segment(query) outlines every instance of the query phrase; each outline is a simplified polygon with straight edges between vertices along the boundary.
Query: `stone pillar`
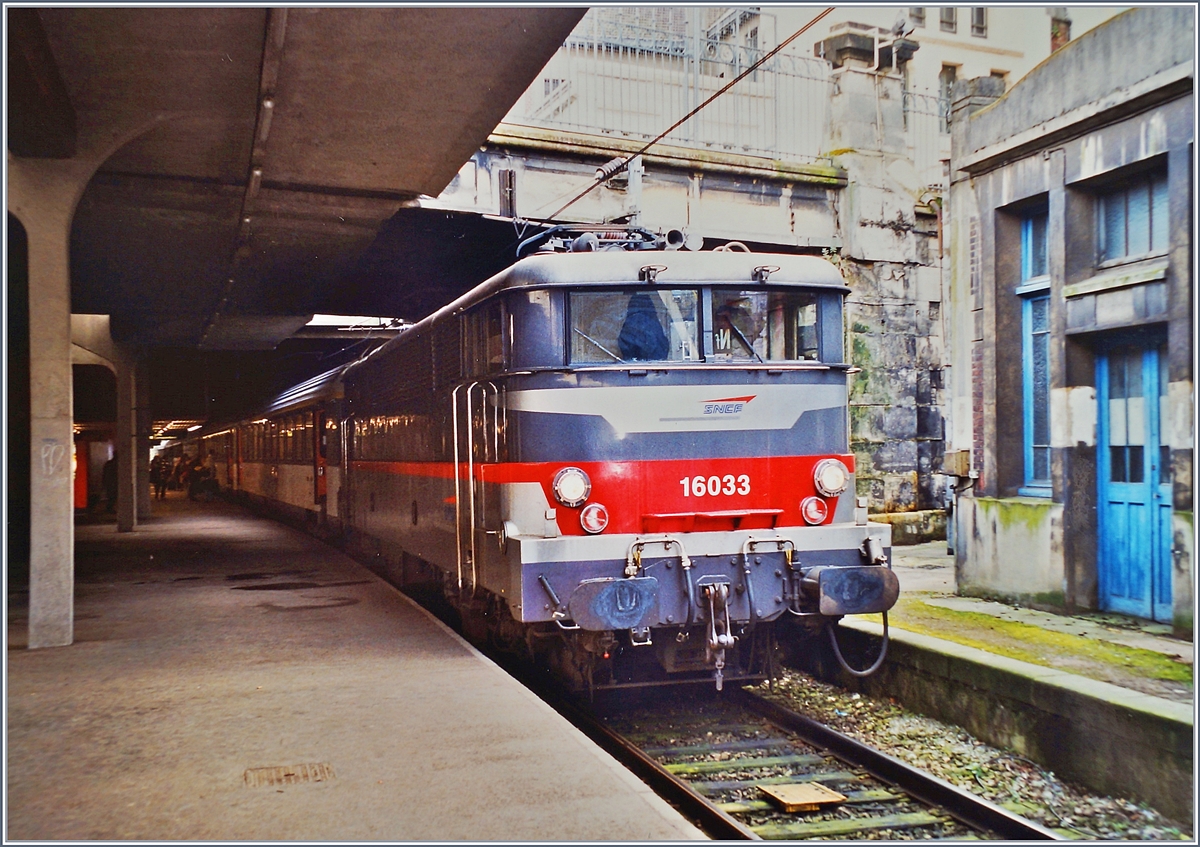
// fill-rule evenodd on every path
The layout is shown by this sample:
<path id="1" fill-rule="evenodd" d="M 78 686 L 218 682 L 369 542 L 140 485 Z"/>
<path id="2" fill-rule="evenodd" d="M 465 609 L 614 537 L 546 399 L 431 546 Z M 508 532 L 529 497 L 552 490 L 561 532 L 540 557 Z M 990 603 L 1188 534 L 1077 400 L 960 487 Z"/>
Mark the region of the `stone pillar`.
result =
<path id="1" fill-rule="evenodd" d="M 136 474 L 137 514 L 139 518 L 149 517 L 152 510 L 152 499 L 149 478 L 150 458 L 149 453 L 152 422 L 149 397 L 149 361 L 143 356 L 138 356 L 135 376 L 135 416 Z"/>
<path id="2" fill-rule="evenodd" d="M 30 354 L 30 432 L 31 436 L 30 525 L 31 539 L 30 568 L 29 648 L 65 646 L 73 642 L 73 494 L 71 463 L 73 440 L 69 239 L 74 210 L 96 168 L 116 149 L 157 124 L 164 116 L 156 115 L 102 127 L 82 120 L 74 157 L 67 159 L 24 158 L 8 154 L 8 209 L 24 226 L 28 243 Z"/>
<path id="3" fill-rule="evenodd" d="M 945 497 L 942 477 L 933 475 L 942 453 L 944 411 L 933 374 L 940 376 L 945 365 L 941 315 L 940 257 L 929 249 L 930 190 L 910 157 L 906 127 L 904 77 L 898 68 L 917 48 L 915 41 L 895 40 L 885 31 L 863 29 L 837 33 L 821 42 L 822 53 L 833 67 L 829 127 L 825 144 L 835 164 L 845 169 L 848 181 L 838 198 L 838 233 L 842 242 L 836 260 L 851 291 L 845 306 L 851 361 L 871 376 L 851 383 L 851 450 L 856 456 L 856 493 L 869 496 L 873 512 L 905 513 L 941 510 Z M 896 536 L 927 525 L 929 516 L 915 516 L 893 528 Z"/>
<path id="4" fill-rule="evenodd" d="M 69 173 L 53 174 L 51 166 L 63 163 L 9 159 L 9 208 L 25 227 L 28 243 L 29 277 L 31 474 L 30 479 L 30 596 L 28 644 L 30 648 L 65 646 L 73 641 L 73 501 L 71 463 L 73 437 L 69 262 L 68 248 L 71 214 L 76 196 Z"/>
<path id="5" fill-rule="evenodd" d="M 1195 593 L 1194 450 L 1195 392 L 1193 366 L 1195 331 L 1193 320 L 1194 297 L 1192 232 L 1194 224 L 1192 150 L 1189 144 L 1176 147 L 1168 153 L 1170 243 L 1170 315 L 1168 327 L 1169 369 L 1168 385 L 1170 421 L 1162 424 L 1170 445 L 1172 485 L 1173 631 L 1176 637 L 1191 639 L 1193 630 Z"/>
<path id="6" fill-rule="evenodd" d="M 120 354 L 117 361 L 117 401 L 116 442 L 118 478 L 117 525 L 118 532 L 130 532 L 137 526 L 137 452 L 138 442 L 136 430 L 136 370 L 134 357 Z"/>
<path id="7" fill-rule="evenodd" d="M 951 185 L 950 200 L 954 218 L 961 230 L 957 238 L 958 254 L 954 263 L 959 269 L 957 283 L 964 313 L 955 317 L 966 332 L 958 338 L 958 362 L 968 366 L 969 373 L 960 372 L 958 397 L 970 397 L 970 404 L 955 405 L 956 429 L 965 427 L 969 419 L 970 468 L 979 475 L 967 496 L 994 495 L 997 477 L 995 456 L 983 446 L 996 443 L 995 429 L 994 390 L 989 395 L 984 386 L 995 385 L 996 372 L 994 342 L 986 330 L 987 315 L 994 314 L 994 278 L 983 259 L 992 243 L 990 214 L 985 220 L 979 216 L 971 181 L 955 165 L 972 151 L 968 130 L 970 116 L 1003 96 L 1005 85 L 1001 79 L 983 77 L 958 81 L 953 85 L 950 123 L 952 158 L 950 172 Z M 957 448 L 963 449 L 966 444 L 956 439 Z"/>

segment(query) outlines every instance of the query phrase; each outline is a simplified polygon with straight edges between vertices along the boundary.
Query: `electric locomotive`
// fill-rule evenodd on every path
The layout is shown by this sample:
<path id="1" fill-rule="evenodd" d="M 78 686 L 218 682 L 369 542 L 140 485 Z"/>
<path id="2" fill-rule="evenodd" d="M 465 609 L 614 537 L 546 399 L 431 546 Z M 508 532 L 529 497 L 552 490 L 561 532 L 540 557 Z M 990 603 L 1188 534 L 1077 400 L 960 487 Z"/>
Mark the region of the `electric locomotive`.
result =
<path id="1" fill-rule="evenodd" d="M 848 381 L 853 370 L 844 354 L 843 301 L 848 289 L 834 265 L 818 257 L 722 251 L 651 250 L 654 240 L 622 232 L 540 237 L 541 244 L 567 247 L 530 255 L 406 331 L 338 376 L 345 392 L 317 430 L 337 440 L 326 506 L 355 544 L 432 576 L 461 615 L 465 630 L 542 657 L 579 688 L 596 689 L 698 680 L 759 680 L 772 674 L 774 642 L 785 618 L 818 632 L 846 614 L 885 613 L 898 599 L 898 583 L 889 566 L 890 527 L 868 522 L 866 500 L 855 496 L 855 457 L 849 452 Z"/>

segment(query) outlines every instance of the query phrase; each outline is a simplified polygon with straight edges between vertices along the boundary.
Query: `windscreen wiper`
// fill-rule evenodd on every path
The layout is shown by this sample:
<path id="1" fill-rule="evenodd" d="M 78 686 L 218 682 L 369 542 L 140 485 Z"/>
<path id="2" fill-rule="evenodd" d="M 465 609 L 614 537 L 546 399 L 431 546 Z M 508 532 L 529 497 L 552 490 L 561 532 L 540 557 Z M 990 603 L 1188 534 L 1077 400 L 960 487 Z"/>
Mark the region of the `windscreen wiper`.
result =
<path id="1" fill-rule="evenodd" d="M 577 328 L 572 327 L 573 331 L 578 334 L 593 345 L 616 361 L 622 363 L 626 361 L 611 351 L 591 337 Z"/>

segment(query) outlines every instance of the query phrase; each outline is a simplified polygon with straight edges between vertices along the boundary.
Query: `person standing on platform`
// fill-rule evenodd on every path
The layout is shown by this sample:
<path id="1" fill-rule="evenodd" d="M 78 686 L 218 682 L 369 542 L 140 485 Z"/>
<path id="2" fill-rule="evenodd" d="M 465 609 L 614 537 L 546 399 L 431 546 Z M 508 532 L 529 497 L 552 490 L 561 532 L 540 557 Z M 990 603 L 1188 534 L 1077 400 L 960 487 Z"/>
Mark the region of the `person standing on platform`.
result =
<path id="1" fill-rule="evenodd" d="M 164 499 L 167 485 L 168 470 L 166 460 L 160 456 L 154 459 L 150 467 L 150 481 L 153 487 L 155 499 Z"/>
<path id="2" fill-rule="evenodd" d="M 113 513 L 117 510 L 118 480 L 117 455 L 115 451 L 113 455 L 104 465 L 102 471 L 102 482 L 106 498 L 106 512 Z"/>

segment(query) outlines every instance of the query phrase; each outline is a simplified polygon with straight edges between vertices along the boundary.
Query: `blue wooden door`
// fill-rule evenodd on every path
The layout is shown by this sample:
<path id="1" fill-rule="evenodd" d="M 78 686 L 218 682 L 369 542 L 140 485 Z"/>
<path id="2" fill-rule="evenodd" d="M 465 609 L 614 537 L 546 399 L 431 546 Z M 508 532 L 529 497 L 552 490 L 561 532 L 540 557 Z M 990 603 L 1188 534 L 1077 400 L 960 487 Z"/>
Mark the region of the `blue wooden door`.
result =
<path id="1" fill-rule="evenodd" d="M 1172 620 L 1170 542 L 1172 505 L 1169 454 L 1163 435 L 1167 389 L 1165 348 L 1126 347 L 1097 358 L 1098 418 L 1099 589 L 1101 609 L 1162 621 Z"/>

